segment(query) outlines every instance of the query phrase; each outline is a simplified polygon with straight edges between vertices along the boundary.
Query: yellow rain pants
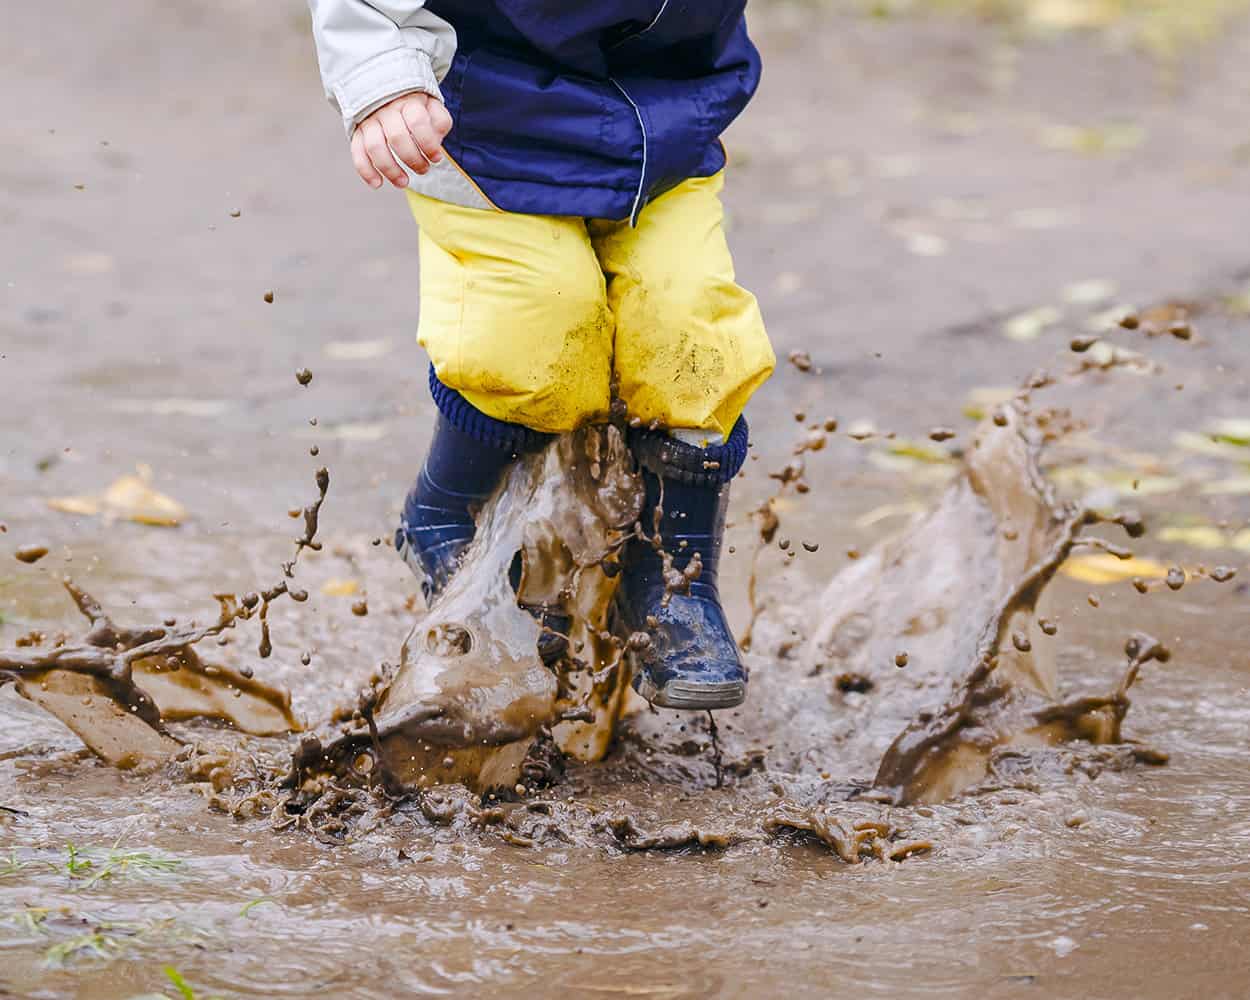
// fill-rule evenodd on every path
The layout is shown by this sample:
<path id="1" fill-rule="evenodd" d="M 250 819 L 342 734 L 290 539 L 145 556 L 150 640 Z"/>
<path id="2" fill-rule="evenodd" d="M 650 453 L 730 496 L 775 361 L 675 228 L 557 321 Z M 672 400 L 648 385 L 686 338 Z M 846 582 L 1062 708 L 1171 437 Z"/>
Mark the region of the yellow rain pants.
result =
<path id="1" fill-rule="evenodd" d="M 527 215 L 459 206 L 408 192 L 409 204 L 420 229 L 421 263 L 419 341 L 427 350 L 440 380 L 491 417 L 547 432 L 565 432 L 608 416 L 613 374 L 630 415 L 674 429 L 701 429 L 727 437 L 750 396 L 770 376 L 776 362 L 754 296 L 737 285 L 723 229 L 720 173 L 686 181 L 646 206 L 635 229 L 629 223 L 572 217 Z"/>

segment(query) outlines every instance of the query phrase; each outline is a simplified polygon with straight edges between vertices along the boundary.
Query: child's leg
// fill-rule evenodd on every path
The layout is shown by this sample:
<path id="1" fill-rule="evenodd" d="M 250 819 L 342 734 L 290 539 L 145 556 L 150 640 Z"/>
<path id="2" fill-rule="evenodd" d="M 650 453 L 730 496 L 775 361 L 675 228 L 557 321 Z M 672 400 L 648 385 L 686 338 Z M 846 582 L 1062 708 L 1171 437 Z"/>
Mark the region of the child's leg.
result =
<path id="1" fill-rule="evenodd" d="M 615 366 L 630 414 L 647 423 L 655 419 L 667 428 L 708 430 L 727 438 L 751 395 L 770 376 L 776 361 L 754 296 L 737 284 L 723 228 L 723 211 L 719 198 L 724 176 L 719 175 L 688 180 L 647 205 L 635 229 L 624 223 L 593 221 L 587 224 L 601 265 L 608 278 L 607 299 L 616 321 Z"/>
<path id="2" fill-rule="evenodd" d="M 754 297 L 736 284 L 724 233 L 719 176 L 686 181 L 645 208 L 635 230 L 624 224 L 593 222 L 588 226 L 608 282 L 608 302 L 616 318 L 615 365 L 630 416 L 641 418 L 645 427 L 631 433 L 631 444 L 647 487 L 643 524 L 653 536 L 649 542 L 633 541 L 621 579 L 617 606 L 628 630 L 646 632 L 651 641 L 630 646 L 636 689 L 656 705 L 682 709 L 724 709 L 744 700 L 747 676 L 719 599 L 717 573 L 730 484 L 747 455 L 747 427 L 740 414 L 751 394 L 767 379 L 776 363 Z M 659 432 L 644 429 L 654 419 L 665 427 Z M 673 562 L 667 568 L 656 544 Z"/>
<path id="3" fill-rule="evenodd" d="M 606 302 L 604 278 L 582 219 L 517 214 L 462 207 L 409 193 L 409 202 L 420 229 L 421 267 L 419 341 L 428 351 L 440 381 L 490 417 L 543 432 L 560 433 L 608 417 L 613 321 Z"/>
<path id="4" fill-rule="evenodd" d="M 395 544 L 432 598 L 448 582 L 475 533 L 475 514 L 519 454 L 540 447 L 549 436 L 606 416 L 609 406 L 612 322 L 605 300 L 604 280 L 582 220 L 518 215 L 460 207 L 409 194 L 412 210 L 421 228 L 421 313 L 419 339 L 433 359 L 430 384 L 439 415 L 427 459 L 406 501 Z"/>

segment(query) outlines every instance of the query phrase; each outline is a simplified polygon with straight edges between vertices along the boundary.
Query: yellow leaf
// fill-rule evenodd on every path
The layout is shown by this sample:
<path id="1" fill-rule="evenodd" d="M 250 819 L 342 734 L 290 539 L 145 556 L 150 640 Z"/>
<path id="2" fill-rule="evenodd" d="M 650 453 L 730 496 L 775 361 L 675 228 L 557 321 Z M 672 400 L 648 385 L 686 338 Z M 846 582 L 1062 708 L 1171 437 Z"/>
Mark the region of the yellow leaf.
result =
<path id="1" fill-rule="evenodd" d="M 1243 447 L 1250 446 L 1250 420 L 1234 418 L 1229 418 L 1216 421 L 1211 424 L 1207 433 L 1215 441 Z"/>
<path id="2" fill-rule="evenodd" d="M 321 593 L 327 596 L 341 597 L 352 596 L 359 592 L 359 582 L 353 579 L 337 578 L 331 578 L 321 585 Z"/>
<path id="3" fill-rule="evenodd" d="M 123 476 L 110 485 L 100 499 L 106 512 L 123 519 L 154 526 L 176 526 L 184 520 L 187 514 L 185 508 L 175 500 L 151 488 L 145 479 L 138 476 Z"/>
<path id="4" fill-rule="evenodd" d="M 1062 312 L 1054 306 L 1044 306 L 1039 308 L 1013 316 L 1003 324 L 1003 332 L 1009 339 L 1020 342 L 1034 340 L 1048 328 L 1062 320 Z"/>
<path id="5" fill-rule="evenodd" d="M 963 414 L 970 419 L 979 421 L 985 418 L 991 409 L 1011 399 L 1016 394 L 1014 389 L 1002 387 L 984 387 L 971 390 L 968 395 L 962 409 Z"/>
<path id="6" fill-rule="evenodd" d="M 137 475 L 123 476 L 112 483 L 102 494 L 52 498 L 47 501 L 49 507 L 58 511 L 83 516 L 103 515 L 148 525 L 171 527 L 179 525 L 187 516 L 187 510 L 178 502 L 150 487 L 151 469 L 140 465 Z"/>
<path id="7" fill-rule="evenodd" d="M 1239 495 L 1250 494 L 1250 475 L 1245 475 L 1225 479 L 1215 480 L 1203 485 L 1200 492 L 1205 495 Z"/>
<path id="8" fill-rule="evenodd" d="M 925 509 L 923 505 L 917 502 L 888 504 L 876 507 L 857 518 L 855 522 L 856 527 L 864 528 L 871 527 L 884 520 L 898 516 L 910 516 L 923 511 Z"/>
<path id="9" fill-rule="evenodd" d="M 1215 440 L 1208 434 L 1181 431 L 1173 434 L 1173 443 L 1178 447 L 1188 451 L 1236 461 L 1245 461 L 1246 455 L 1243 449 L 1239 446 Z"/>
<path id="10" fill-rule="evenodd" d="M 1065 302 L 1075 305 L 1094 306 L 1109 300 L 1116 294 L 1117 288 L 1114 282 L 1101 279 L 1089 279 L 1072 283 L 1064 287 L 1062 295 Z"/>
<path id="11" fill-rule="evenodd" d="M 1150 559 L 1138 558 L 1120 559 L 1108 553 L 1098 553 L 1070 557 L 1061 568 L 1061 572 L 1070 578 L 1093 584 L 1107 584 L 1137 578 L 1165 578 L 1168 571 L 1167 567 Z"/>
<path id="12" fill-rule="evenodd" d="M 66 513 L 84 516 L 94 516 L 100 512 L 99 502 L 93 497 L 74 497 L 50 498 L 46 503 L 51 509 Z"/>
<path id="13" fill-rule="evenodd" d="M 1113 23 L 1118 13 L 1117 5 L 1109 0 L 1037 0 L 1029 8 L 1029 19 L 1038 26 L 1052 29 L 1097 28 Z"/>

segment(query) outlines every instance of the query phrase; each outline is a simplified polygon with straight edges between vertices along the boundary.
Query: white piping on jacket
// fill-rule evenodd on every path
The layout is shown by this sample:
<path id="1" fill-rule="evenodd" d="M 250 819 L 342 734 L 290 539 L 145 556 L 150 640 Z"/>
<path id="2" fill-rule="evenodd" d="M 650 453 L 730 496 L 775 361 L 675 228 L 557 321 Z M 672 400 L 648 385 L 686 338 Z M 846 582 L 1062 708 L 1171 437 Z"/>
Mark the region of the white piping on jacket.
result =
<path id="1" fill-rule="evenodd" d="M 651 22 L 633 36 L 630 37 L 635 38 L 651 30 L 663 15 L 669 3 L 669 0 L 663 0 L 661 6 Z"/>
<path id="2" fill-rule="evenodd" d="M 634 110 L 639 123 L 642 136 L 642 164 L 637 192 L 630 213 L 630 221 L 631 227 L 636 228 L 643 195 L 647 164 L 647 142 L 646 127 L 640 109 L 626 90 L 615 78 L 609 77 L 610 82 L 619 90 Z"/>

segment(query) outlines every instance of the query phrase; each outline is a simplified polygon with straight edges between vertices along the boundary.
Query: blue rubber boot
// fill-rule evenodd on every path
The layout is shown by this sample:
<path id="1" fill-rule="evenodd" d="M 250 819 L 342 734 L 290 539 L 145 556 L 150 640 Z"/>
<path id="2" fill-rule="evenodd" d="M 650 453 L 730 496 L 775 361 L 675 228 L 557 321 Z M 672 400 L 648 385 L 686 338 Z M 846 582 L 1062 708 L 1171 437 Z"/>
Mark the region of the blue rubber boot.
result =
<path id="1" fill-rule="evenodd" d="M 439 413 L 430 448 L 420 474 L 406 498 L 394 546 L 420 581 L 427 603 L 437 597 L 457 570 L 462 556 L 474 537 L 476 515 L 502 480 L 505 472 L 521 455 L 541 448 L 552 436 L 489 417 L 472 407 L 459 393 L 442 384 L 430 368 L 430 388 Z"/>
<path id="2" fill-rule="evenodd" d="M 747 674 L 721 604 L 718 588 L 718 569 L 731 479 L 740 469 L 746 457 L 748 431 L 745 420 L 739 420 L 725 445 L 699 449 L 661 433 L 643 432 L 630 441 L 644 478 L 646 494 L 641 523 L 646 539 L 634 538 L 628 543 L 616 604 L 619 621 L 631 635 L 626 649 L 633 669 L 634 689 L 655 706 L 685 710 L 717 710 L 735 707 L 746 699 Z"/>

